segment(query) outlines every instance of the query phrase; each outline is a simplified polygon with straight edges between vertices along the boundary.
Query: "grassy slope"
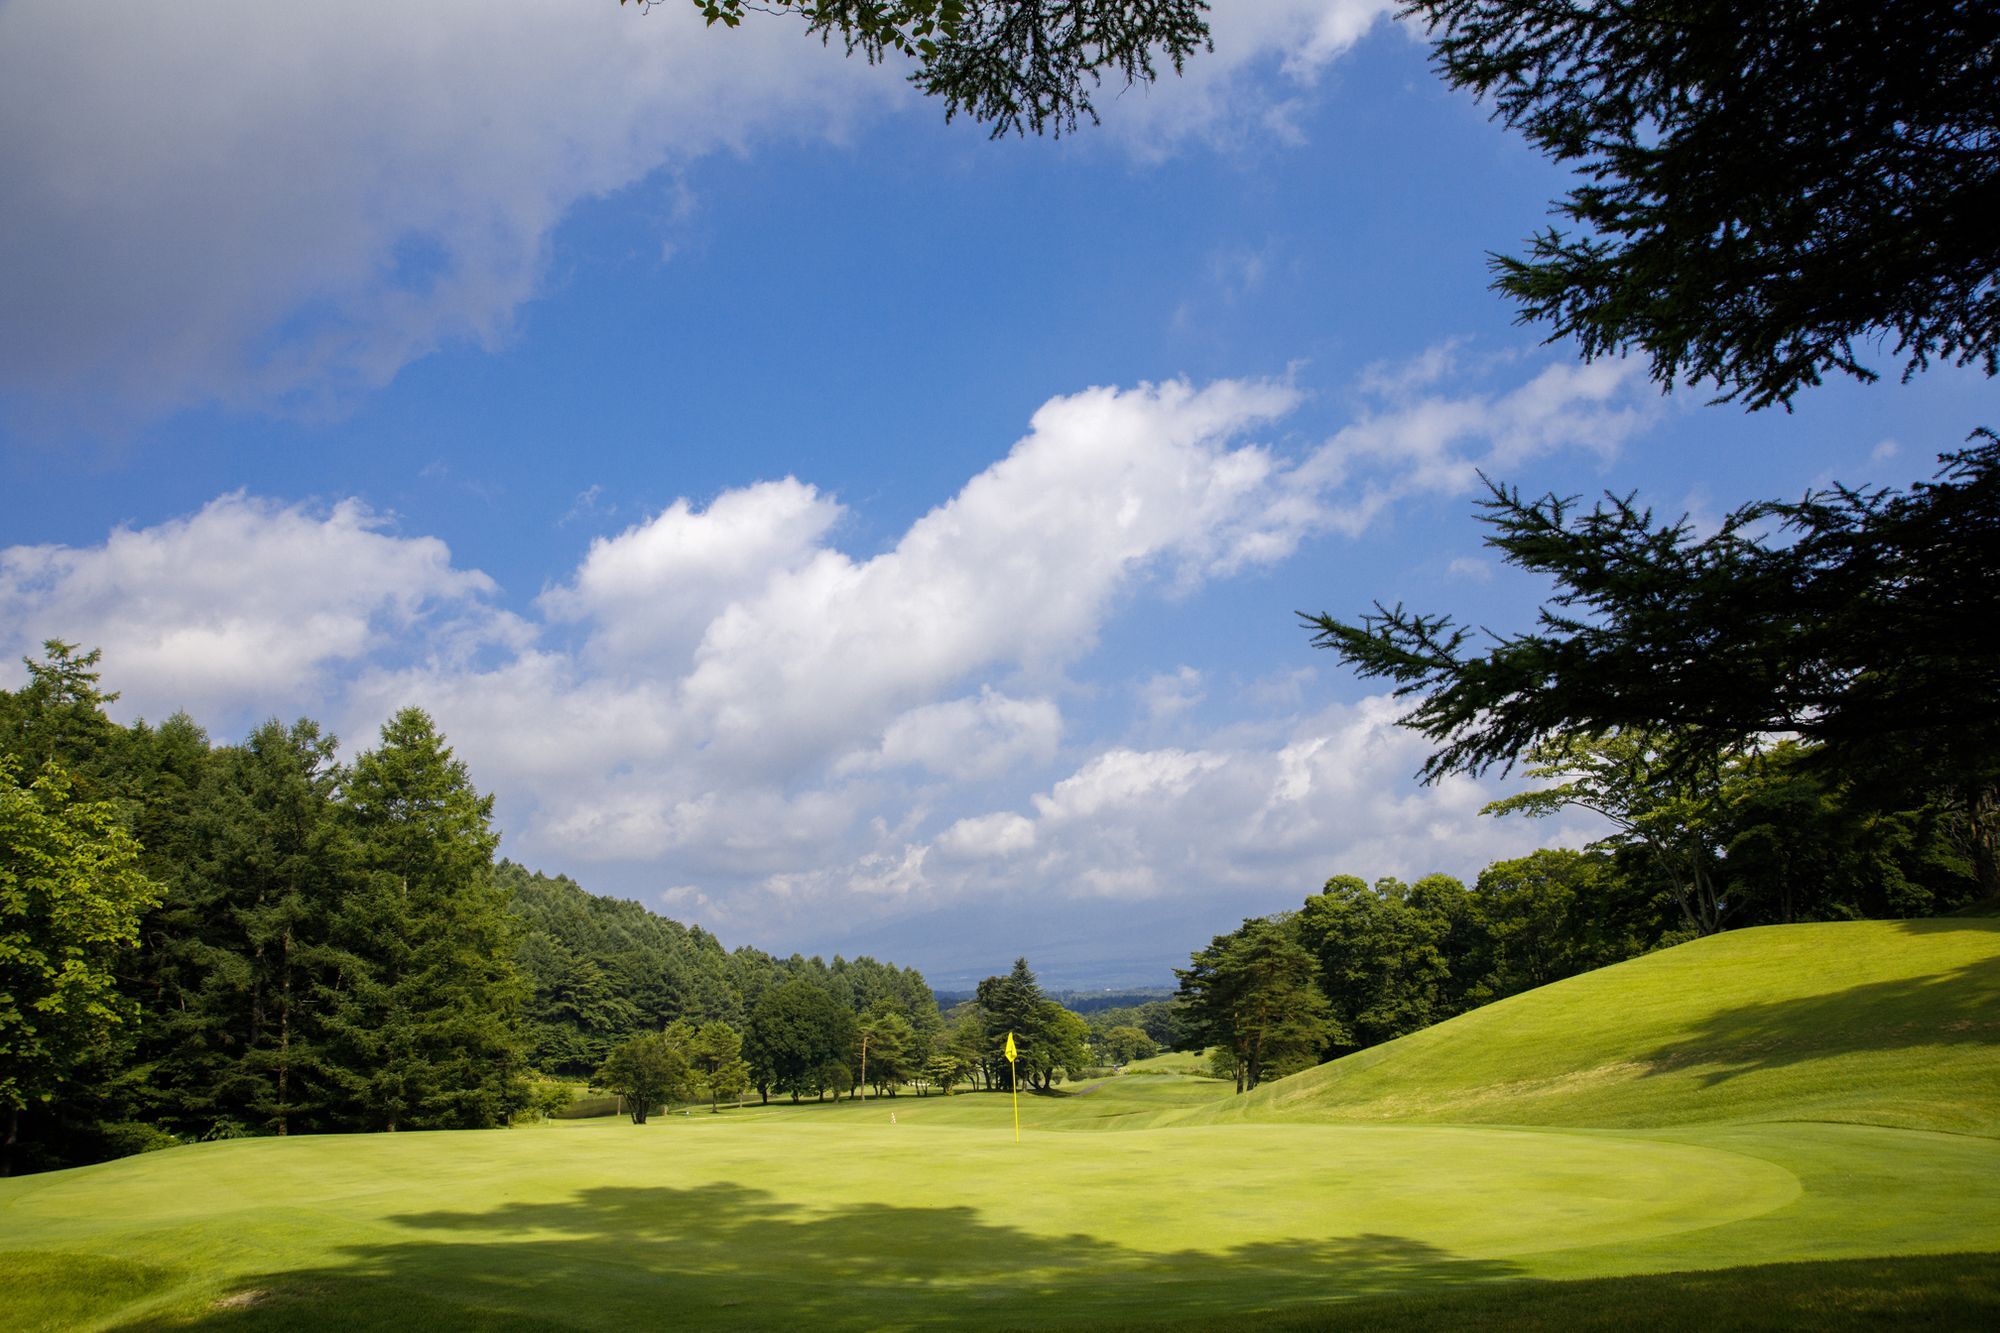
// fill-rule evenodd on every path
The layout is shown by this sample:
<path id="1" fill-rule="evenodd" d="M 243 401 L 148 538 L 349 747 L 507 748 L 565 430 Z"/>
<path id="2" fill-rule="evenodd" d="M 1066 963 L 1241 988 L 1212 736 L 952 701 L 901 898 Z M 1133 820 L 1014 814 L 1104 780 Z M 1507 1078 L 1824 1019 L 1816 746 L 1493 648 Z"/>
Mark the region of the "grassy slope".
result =
<path id="1" fill-rule="evenodd" d="M 2000 1050 L 1994 1028 L 2000 920 L 1796 927 L 1723 936 L 1557 985 L 1237 1099 L 1223 1083 L 1172 1075 L 1125 1075 L 1064 1096 L 1023 1098 L 1018 1146 L 1007 1096 L 971 1094 L 670 1117 L 643 1128 L 606 1120 L 489 1133 L 252 1140 L 187 1148 L 0 1185 L 0 1328 L 130 1327 L 222 1322 L 259 1327 L 721 1325 L 1211 1326 L 1233 1320 L 1396 1327 L 1710 1325 L 1727 1322 L 1861 1324 L 1886 1316 L 1970 1326 L 2000 1322 L 2000 1263 L 2000 1232 Z"/>
<path id="2" fill-rule="evenodd" d="M 2000 1136 L 2000 920 L 1959 918 L 1916 922 L 1853 922 L 1742 930 L 1698 941 L 1517 996 L 1430 1029 L 1259 1089 L 1243 1099 L 1195 1114 L 1196 1120 L 1381 1121 L 1627 1127 L 1783 1119 L 1862 1123 Z"/>

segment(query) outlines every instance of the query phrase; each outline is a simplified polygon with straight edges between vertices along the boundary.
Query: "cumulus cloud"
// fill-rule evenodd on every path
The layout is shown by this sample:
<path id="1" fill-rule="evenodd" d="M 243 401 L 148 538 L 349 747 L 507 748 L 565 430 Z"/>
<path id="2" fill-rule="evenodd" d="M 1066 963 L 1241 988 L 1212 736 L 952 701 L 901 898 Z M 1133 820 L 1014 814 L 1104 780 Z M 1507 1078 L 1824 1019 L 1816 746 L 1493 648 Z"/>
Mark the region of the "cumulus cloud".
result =
<path id="1" fill-rule="evenodd" d="M 330 669 L 422 640 L 433 662 L 465 662 L 481 645 L 523 646 L 527 628 L 485 602 L 495 588 L 485 574 L 454 568 L 446 544 L 432 537 L 398 537 L 385 519 L 352 499 L 323 510 L 238 495 L 220 497 L 192 516 L 142 530 L 116 529 L 100 547 L 17 546 L 0 551 L 0 629 L 9 656 L 23 655 L 51 637 L 103 648 L 129 708 L 158 717 L 177 708 L 214 712 L 271 707 L 326 688 Z"/>
<path id="2" fill-rule="evenodd" d="M 976 696 L 921 706 L 899 715 L 884 731 L 879 745 L 850 754 L 836 763 L 835 772 L 846 773 L 898 768 L 918 768 L 943 777 L 964 781 L 997 776 L 1025 762 L 1045 763 L 1053 757 L 1064 727 L 1059 707 L 1049 698 L 1015 699 L 987 687 Z"/>
<path id="3" fill-rule="evenodd" d="M 1607 463 L 1631 439 L 1657 421 L 1662 407 L 1637 364 L 1607 359 L 1588 364 L 1552 363 L 1524 383 L 1498 392 L 1463 388 L 1453 393 L 1436 387 L 1446 377 L 1470 384 L 1491 376 L 1491 368 L 1461 366 L 1450 343 L 1422 354 L 1402 369 L 1376 367 L 1362 380 L 1362 406 L 1356 417 L 1289 472 L 1283 481 L 1293 498 L 1264 540 L 1279 547 L 1305 532 L 1326 529 L 1359 536 L 1398 502 L 1422 494 L 1453 496 L 1474 491 L 1481 471 L 1500 477 L 1530 461 L 1561 451 L 1583 451 Z"/>
<path id="4" fill-rule="evenodd" d="M 682 498 L 663 513 L 614 537 L 595 540 L 571 584 L 544 592 L 538 603 L 553 620 L 593 622 L 592 648 L 616 662 L 633 663 L 662 654 L 683 654 L 722 610 L 763 586 L 773 575 L 799 568 L 815 554 L 823 537 L 840 518 L 841 506 L 812 487 L 790 478 L 725 492 L 700 512 Z"/>
<path id="5" fill-rule="evenodd" d="M 1030 798 L 1027 811 L 998 811 L 956 819 L 930 842 L 887 839 L 854 862 L 783 881 L 785 908 L 795 912 L 862 896 L 881 910 L 879 879 L 893 867 L 897 904 L 939 906 L 967 900 L 1093 899 L 1148 903 L 1150 911 L 1197 903 L 1217 922 L 1286 905 L 1335 873 L 1412 878 L 1437 871 L 1468 877 L 1490 861 L 1550 845 L 1578 846 L 1604 831 L 1588 817 L 1532 821 L 1483 818 L 1478 811 L 1510 785 L 1457 777 L 1425 789 L 1409 780 L 1429 749 L 1422 739 L 1394 725 L 1407 704 L 1378 695 L 1298 719 L 1265 740 L 1191 748 L 1108 748 Z M 778 900 L 771 886 L 756 886 L 739 895 L 729 910 L 752 917 Z"/>
<path id="6" fill-rule="evenodd" d="M 1167 720 L 1186 712 L 1203 701 L 1206 696 L 1202 690 L 1203 674 L 1192 667 L 1183 665 L 1176 672 L 1155 674 L 1139 690 L 1140 701 L 1149 719 L 1157 721 Z"/>

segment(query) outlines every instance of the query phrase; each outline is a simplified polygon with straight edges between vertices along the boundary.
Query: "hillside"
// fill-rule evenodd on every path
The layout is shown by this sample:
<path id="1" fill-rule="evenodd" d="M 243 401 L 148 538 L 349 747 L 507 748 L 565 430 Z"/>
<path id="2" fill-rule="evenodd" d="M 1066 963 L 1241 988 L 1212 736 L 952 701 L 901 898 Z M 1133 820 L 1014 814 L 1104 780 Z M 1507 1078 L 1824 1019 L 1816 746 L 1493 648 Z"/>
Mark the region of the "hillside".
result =
<path id="1" fill-rule="evenodd" d="M 1195 1124 L 1237 1119 L 1340 1122 L 1388 1121 L 1622 1127 L 1777 1120 L 1814 1120 L 2000 1135 L 2000 920 L 1969 917 L 1926 921 L 1829 923 L 1744 929 L 1700 940 L 1509 998 L 1438 1026 L 1271 1084 L 1221 1106 L 1188 1113 Z"/>

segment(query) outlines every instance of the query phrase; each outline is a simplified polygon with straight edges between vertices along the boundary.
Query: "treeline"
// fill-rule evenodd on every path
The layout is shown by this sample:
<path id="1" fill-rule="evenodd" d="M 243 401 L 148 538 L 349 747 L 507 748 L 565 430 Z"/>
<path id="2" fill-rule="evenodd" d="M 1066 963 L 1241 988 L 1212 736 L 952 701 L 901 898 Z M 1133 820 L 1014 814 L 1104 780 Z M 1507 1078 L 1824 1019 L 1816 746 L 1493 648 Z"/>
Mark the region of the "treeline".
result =
<path id="1" fill-rule="evenodd" d="M 535 1075 L 590 1078 L 634 1035 L 718 1025 L 744 1031 L 769 995 L 802 986 L 857 1023 L 894 1012 L 919 1046 L 941 1024 L 921 975 L 867 959 L 773 958 L 751 948 L 727 953 L 711 934 L 494 859 L 491 807 L 425 713 L 406 708 L 384 727 L 378 745 L 346 764 L 315 722 L 265 723 L 237 745 L 217 745 L 186 716 L 122 727 L 107 716 L 94 653 L 52 641 L 20 690 L 0 692 L 0 1097 L 8 1169 L 62 1166 L 179 1142 L 246 1135 L 497 1126 L 533 1103 Z"/>
<path id="2" fill-rule="evenodd" d="M 1980 892 L 1964 822 L 1943 806 L 1890 811 L 1851 796 L 1803 746 L 1782 743 L 1706 778 L 1665 773 L 1638 738 L 1581 738 L 1536 751 L 1530 775 L 1564 781 L 1487 807 L 1496 816 L 1582 807 L 1607 815 L 1616 831 L 1585 850 L 1546 850 L 1487 866 L 1470 889 L 1450 876 L 1432 875 L 1411 883 L 1337 875 L 1295 910 L 1249 921 L 1195 953 L 1180 976 L 1174 1038 L 1182 1049 L 1212 1048 L 1216 1072 L 1245 1088 L 1415 1031 L 1502 998 L 1724 928 L 1814 920 L 1932 915 L 1975 901 Z"/>
<path id="3" fill-rule="evenodd" d="M 1009 1089 L 1016 1074 L 1027 1089 L 1045 1091 L 1092 1070 L 1106 1058 L 1086 1020 L 1044 994 L 1025 959 L 1018 959 L 1008 974 L 982 980 L 974 996 L 941 1014 L 926 987 L 919 997 L 907 979 L 897 986 L 894 973 L 864 960 L 822 968 L 815 958 L 803 970 L 766 989 L 748 1005 L 739 1049 L 718 1059 L 705 1053 L 735 1034 L 692 1028 L 637 1040 L 615 1052 L 597 1081 L 626 1097 L 637 1119 L 650 1105 L 715 1096 L 739 1085 L 755 1090 L 762 1102 L 777 1094 L 797 1100 L 860 1095 L 864 1087 L 892 1097 L 905 1086 L 950 1095 L 962 1082 L 989 1089 Z M 1015 1038 L 1016 1060 L 1010 1065 L 1002 1053 L 1008 1034 Z M 729 1067 L 732 1058 L 741 1058 L 740 1074 Z"/>

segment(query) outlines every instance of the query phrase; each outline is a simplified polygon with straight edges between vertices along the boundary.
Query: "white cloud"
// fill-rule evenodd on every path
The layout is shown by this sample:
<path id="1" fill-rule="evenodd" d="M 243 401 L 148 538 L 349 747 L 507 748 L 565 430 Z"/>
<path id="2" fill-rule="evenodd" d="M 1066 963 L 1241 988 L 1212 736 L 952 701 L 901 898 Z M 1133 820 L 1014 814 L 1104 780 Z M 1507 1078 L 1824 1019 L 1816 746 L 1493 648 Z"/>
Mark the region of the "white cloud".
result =
<path id="1" fill-rule="evenodd" d="M 9 657 L 25 654 L 45 639 L 58 638 L 103 648 L 110 677 L 125 695 L 125 708 L 157 717 L 181 708 L 209 712 L 273 707 L 325 689 L 329 669 L 422 640 L 433 659 L 460 661 L 489 643 L 522 646 L 526 628 L 484 603 L 494 586 L 483 573 L 454 569 L 447 546 L 436 538 L 395 536 L 384 519 L 351 499 L 322 512 L 305 505 L 284 506 L 238 494 L 221 497 L 191 516 L 142 530 L 118 529 L 99 548 L 15 547 L 0 550 L 0 618 Z"/>
<path id="2" fill-rule="evenodd" d="M 1155 674 L 1139 690 L 1140 701 L 1149 719 L 1163 721 L 1183 713 L 1199 704 L 1206 697 L 1202 690 L 1203 674 L 1192 667 L 1183 665 L 1176 672 Z"/>
<path id="3" fill-rule="evenodd" d="M 899 911 L 964 903 L 1105 900 L 1149 903 L 1149 912 L 1191 905 L 1217 923 L 1290 905 L 1334 873 L 1411 878 L 1438 871 L 1470 879 L 1483 865 L 1545 845 L 1579 846 L 1604 831 L 1584 815 L 1543 821 L 1499 820 L 1478 813 L 1485 804 L 1520 784 L 1456 777 L 1426 789 L 1410 781 L 1429 745 L 1394 723 L 1408 704 L 1380 695 L 1299 719 L 1268 741 L 1181 748 L 1104 750 L 1030 799 L 1033 814 L 999 811 L 957 819 L 929 842 L 892 837 L 852 861 L 746 888 L 725 907 L 732 918 L 751 921 L 772 910 L 829 920 L 836 910 Z"/>
<path id="4" fill-rule="evenodd" d="M 1208 15 L 1215 49 L 1189 60 L 1183 77 L 1108 94 L 1097 100 L 1107 128 L 1142 158 L 1160 158 L 1192 143 L 1231 149 L 1257 138 L 1300 143 L 1299 114 L 1328 67 L 1401 6 L 1393 0 L 1234 0 L 1212 6 Z"/>
<path id="5" fill-rule="evenodd" d="M 419 6 L 366 0 L 317 7 L 222 0 L 126 8 L 114 21 L 64 0 L 18 0 L 0 11 L 0 233 L 8 237 L 0 268 L 0 391 L 114 395 L 140 410 L 211 398 L 259 406 L 383 384 L 408 362 L 447 341 L 492 346 L 509 336 L 517 308 L 540 289 L 551 231 L 576 202 L 620 190 L 659 168 L 774 137 L 837 134 L 868 106 L 902 97 L 894 72 L 839 58 L 784 19 L 707 32 L 685 3 L 644 15 L 600 0 L 432 0 Z"/>
<path id="6" fill-rule="evenodd" d="M 554 621 L 591 620 L 595 627 L 592 646 L 613 660 L 629 663 L 665 653 L 679 658 L 722 610 L 764 586 L 774 575 L 799 568 L 810 560 L 842 513 L 838 503 L 790 477 L 723 493 L 704 511 L 696 511 L 682 498 L 662 513 L 611 538 L 596 539 L 571 585 L 545 591 L 538 603 Z"/>
<path id="7" fill-rule="evenodd" d="M 1562 451 L 1584 451 L 1607 463 L 1624 444 L 1658 419 L 1662 403 L 1637 364 L 1605 359 L 1588 365 L 1551 364 L 1525 383 L 1501 392 L 1434 392 L 1437 383 L 1449 377 L 1472 383 L 1491 374 L 1492 367 L 1461 367 L 1449 342 L 1414 359 L 1406 371 L 1372 366 L 1360 382 L 1365 402 L 1357 417 L 1287 473 L 1282 483 L 1294 497 L 1288 506 L 1273 509 L 1291 525 L 1274 529 L 1267 539 L 1276 546 L 1313 530 L 1334 530 L 1358 537 L 1395 504 L 1416 495 L 1458 496 L 1475 490 L 1481 470 L 1498 479 L 1529 461 Z"/>
<path id="8" fill-rule="evenodd" d="M 1480 557 L 1456 557 L 1449 562 L 1447 569 L 1450 574 L 1456 577 L 1479 583 L 1490 583 L 1494 577 L 1491 562 Z"/>
<path id="9" fill-rule="evenodd" d="M 997 813 L 957 820 L 939 836 L 936 845 L 943 854 L 956 859 L 981 860 L 1002 857 L 1030 850 L 1035 846 L 1035 824 L 1024 816 L 1011 812 Z"/>
<path id="10" fill-rule="evenodd" d="M 994 777 L 1024 763 L 1046 763 L 1053 757 L 1063 732 L 1061 709 L 1049 698 L 1015 699 L 986 687 L 976 696 L 921 706 L 899 715 L 884 731 L 878 746 L 850 753 L 835 764 L 835 772 L 846 773 L 912 767 L 960 781 Z"/>

